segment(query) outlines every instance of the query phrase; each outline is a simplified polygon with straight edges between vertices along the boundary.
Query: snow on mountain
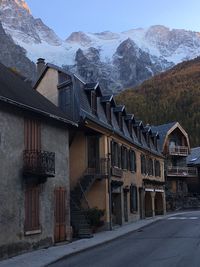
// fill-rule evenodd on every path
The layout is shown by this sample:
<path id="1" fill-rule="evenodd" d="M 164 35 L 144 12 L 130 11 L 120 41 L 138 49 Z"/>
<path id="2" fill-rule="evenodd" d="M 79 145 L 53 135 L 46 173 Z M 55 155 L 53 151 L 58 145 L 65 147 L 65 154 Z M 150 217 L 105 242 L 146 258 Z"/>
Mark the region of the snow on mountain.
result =
<path id="1" fill-rule="evenodd" d="M 115 33 L 108 31 L 96 33 L 73 32 L 66 40 L 62 40 L 47 26 L 43 23 L 41 19 L 36 19 L 31 15 L 31 11 L 24 0 L 0 0 L 0 20 L 5 31 L 8 34 L 13 38 L 14 42 L 24 48 L 27 52 L 27 56 L 35 62 L 40 57 L 45 58 L 47 61 L 61 66 L 64 65 L 72 70 L 83 74 L 84 78 L 93 80 L 96 79 L 104 80 L 104 84 L 106 88 L 105 80 L 110 78 L 112 85 L 112 89 L 114 90 L 138 83 L 182 61 L 194 58 L 200 55 L 200 33 L 184 30 L 170 29 L 161 25 L 152 26 L 146 29 L 141 28 L 133 29 L 119 33 Z M 123 73 L 128 73 L 130 73 L 130 81 L 123 80 Z M 99 59 L 94 62 L 91 59 Z M 114 80 L 116 80 L 116 88 Z"/>
<path id="2" fill-rule="evenodd" d="M 11 35 L 15 42 L 17 42 L 20 40 L 24 43 L 30 43 L 39 44 L 44 41 L 52 45 L 60 45 L 62 42 L 58 36 L 48 27 L 43 23 L 41 19 L 36 19 L 31 15 L 30 10 L 28 6 L 24 0 L 0 0 L 0 20 L 2 23 L 4 30 L 10 35 Z"/>

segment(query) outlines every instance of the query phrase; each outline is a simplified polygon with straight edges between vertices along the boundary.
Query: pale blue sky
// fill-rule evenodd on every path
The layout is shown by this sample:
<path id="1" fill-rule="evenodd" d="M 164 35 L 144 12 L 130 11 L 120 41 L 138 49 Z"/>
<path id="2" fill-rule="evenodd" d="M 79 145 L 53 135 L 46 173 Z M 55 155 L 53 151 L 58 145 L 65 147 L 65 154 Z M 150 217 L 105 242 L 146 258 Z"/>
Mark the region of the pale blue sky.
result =
<path id="1" fill-rule="evenodd" d="M 27 0 L 26 1 L 30 8 L 34 17 L 39 17 L 62 38 L 65 39 L 72 31 L 99 32 L 109 30 L 115 32 L 119 32 L 135 28 L 146 27 L 153 25 L 164 25 L 173 28 L 194 30 L 200 32 L 200 0 L 106 0 Z"/>

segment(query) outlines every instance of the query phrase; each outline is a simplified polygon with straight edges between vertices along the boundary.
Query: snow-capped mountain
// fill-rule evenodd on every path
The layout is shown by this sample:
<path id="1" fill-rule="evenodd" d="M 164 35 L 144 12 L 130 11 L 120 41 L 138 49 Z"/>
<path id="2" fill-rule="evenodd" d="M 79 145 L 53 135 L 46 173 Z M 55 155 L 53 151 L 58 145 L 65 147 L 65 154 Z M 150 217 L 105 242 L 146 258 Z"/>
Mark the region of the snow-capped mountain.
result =
<path id="1" fill-rule="evenodd" d="M 23 47 L 27 52 L 27 57 L 35 62 L 40 57 L 44 58 L 49 62 L 65 67 L 79 74 L 86 80 L 94 81 L 99 80 L 105 90 L 109 88 L 114 91 L 138 84 L 159 72 L 163 71 L 184 60 L 188 60 L 200 55 L 200 33 L 190 31 L 173 29 L 158 25 L 144 29 L 140 28 L 118 33 L 108 32 L 94 33 L 74 32 L 65 40 L 61 40 L 52 30 L 43 23 L 41 19 L 35 19 L 31 14 L 31 12 L 24 0 L 0 0 L 0 20 L 6 33 L 12 37 L 15 43 Z"/>

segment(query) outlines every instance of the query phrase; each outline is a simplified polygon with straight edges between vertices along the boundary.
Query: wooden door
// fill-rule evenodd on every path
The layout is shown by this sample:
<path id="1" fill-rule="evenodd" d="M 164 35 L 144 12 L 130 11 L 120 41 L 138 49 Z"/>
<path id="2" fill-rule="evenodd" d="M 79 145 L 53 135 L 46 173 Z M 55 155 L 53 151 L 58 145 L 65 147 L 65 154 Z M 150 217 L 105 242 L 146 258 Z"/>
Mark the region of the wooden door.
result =
<path id="1" fill-rule="evenodd" d="M 55 231 L 54 238 L 55 242 L 60 242 L 65 240 L 66 238 L 66 204 L 65 206 L 66 200 L 66 192 L 65 188 L 61 187 L 57 188 L 56 188 L 54 192 L 55 198 Z"/>

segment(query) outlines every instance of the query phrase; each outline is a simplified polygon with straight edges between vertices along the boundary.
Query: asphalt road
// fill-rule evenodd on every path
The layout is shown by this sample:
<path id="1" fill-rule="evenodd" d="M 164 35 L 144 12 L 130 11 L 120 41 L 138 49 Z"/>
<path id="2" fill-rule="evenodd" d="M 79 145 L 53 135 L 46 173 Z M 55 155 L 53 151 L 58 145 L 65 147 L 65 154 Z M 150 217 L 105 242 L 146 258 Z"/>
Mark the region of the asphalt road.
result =
<path id="1" fill-rule="evenodd" d="M 118 239 L 81 253 L 66 258 L 50 266 L 53 267 L 176 267 L 200 267 L 200 211 L 196 211 L 185 214 L 174 216 L 159 221 L 141 229 L 136 232 L 133 232 Z"/>

